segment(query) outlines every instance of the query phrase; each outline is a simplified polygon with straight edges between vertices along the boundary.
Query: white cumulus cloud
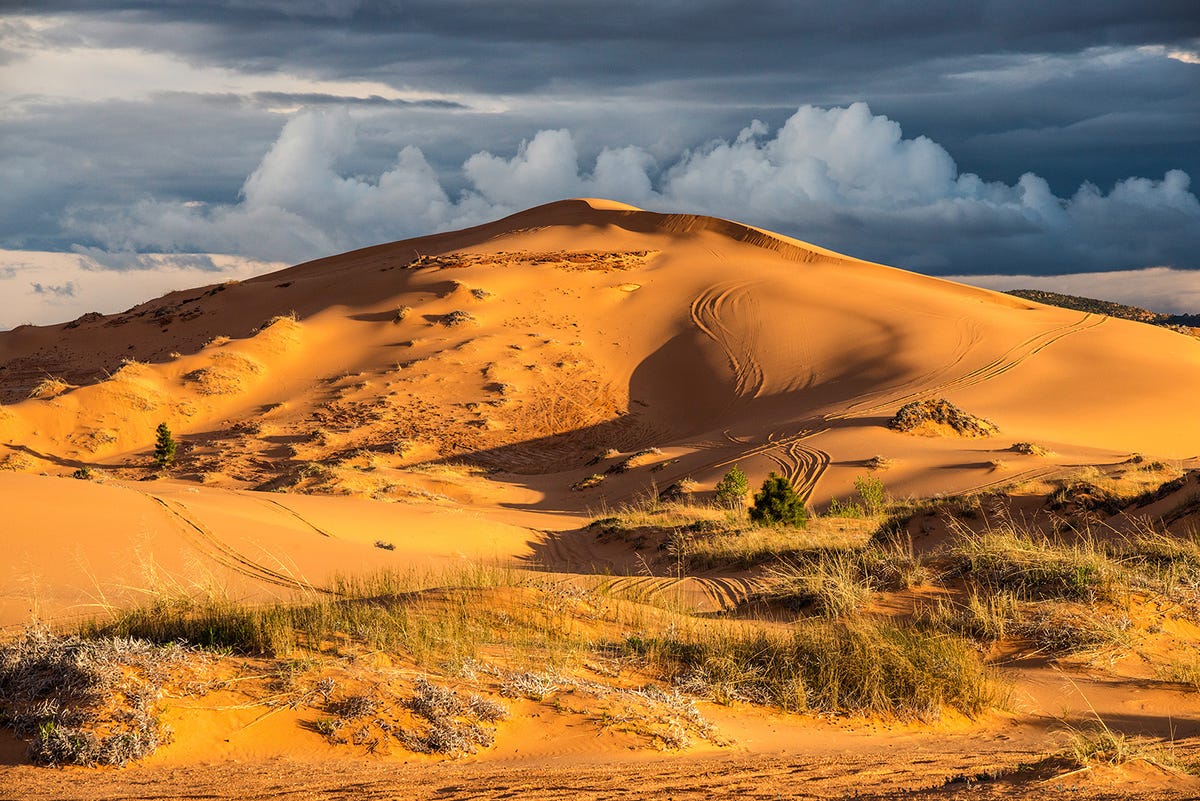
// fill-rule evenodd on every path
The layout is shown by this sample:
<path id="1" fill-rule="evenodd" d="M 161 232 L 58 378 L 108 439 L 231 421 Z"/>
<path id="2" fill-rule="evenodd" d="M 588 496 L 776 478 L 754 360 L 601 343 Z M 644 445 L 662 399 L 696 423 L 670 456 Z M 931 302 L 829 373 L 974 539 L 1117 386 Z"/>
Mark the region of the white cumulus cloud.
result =
<path id="1" fill-rule="evenodd" d="M 356 149 L 356 121 L 346 110 L 304 111 L 293 116 L 243 187 L 236 205 L 145 201 L 114 217 L 76 212 L 66 226 L 114 251 L 218 252 L 274 261 L 299 261 L 370 244 L 475 224 L 534 205 L 571 196 L 606 196 L 655 210 L 709 213 L 770 228 L 855 255 L 936 273 L 1051 273 L 1099 271 L 1160 265 L 1200 269 L 1200 204 L 1185 173 L 1174 169 L 1160 178 L 1131 177 L 1106 190 L 1086 183 L 1068 198 L 1054 195 L 1046 181 L 1030 172 L 1011 185 L 961 172 L 944 147 L 926 137 L 906 138 L 898 123 L 859 103 L 843 108 L 802 107 L 775 132 L 756 120 L 731 139 L 717 139 L 661 163 L 640 147 L 613 145 L 585 162 L 569 129 L 539 131 L 510 156 L 478 152 L 461 165 L 461 191 L 449 192 L 454 176 L 439 175 L 416 146 L 403 147 L 387 170 L 377 175 L 345 175 L 337 166 Z"/>

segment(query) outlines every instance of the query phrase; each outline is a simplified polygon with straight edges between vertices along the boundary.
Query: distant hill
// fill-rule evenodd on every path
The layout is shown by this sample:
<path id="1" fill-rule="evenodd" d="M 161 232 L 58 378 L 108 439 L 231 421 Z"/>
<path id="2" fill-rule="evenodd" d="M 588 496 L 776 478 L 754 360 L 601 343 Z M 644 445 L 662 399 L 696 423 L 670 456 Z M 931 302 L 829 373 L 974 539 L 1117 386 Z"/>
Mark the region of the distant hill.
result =
<path id="1" fill-rule="evenodd" d="M 1172 328 L 1179 329 L 1200 328 L 1200 314 L 1186 315 L 1170 315 L 1149 310 L 1139 307 L 1090 298 L 1047 291 L 1028 289 L 1016 289 L 1005 292 L 1011 295 L 1049 305 Z M 1193 334 L 1192 330 L 1183 332 Z"/>

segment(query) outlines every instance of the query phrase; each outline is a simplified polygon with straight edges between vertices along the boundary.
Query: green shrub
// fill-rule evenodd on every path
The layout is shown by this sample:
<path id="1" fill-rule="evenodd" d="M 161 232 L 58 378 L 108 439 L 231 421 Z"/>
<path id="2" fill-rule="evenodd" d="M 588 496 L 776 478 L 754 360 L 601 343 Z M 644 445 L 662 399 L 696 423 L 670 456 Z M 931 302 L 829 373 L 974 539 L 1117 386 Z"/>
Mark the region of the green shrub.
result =
<path id="1" fill-rule="evenodd" d="M 885 512 L 890 502 L 890 498 L 881 479 L 869 474 L 857 477 L 854 484 L 855 489 L 862 501 L 866 514 L 873 516 Z"/>
<path id="2" fill-rule="evenodd" d="M 787 478 L 772 472 L 764 482 L 761 489 L 754 497 L 754 503 L 750 510 L 750 517 L 755 523 L 766 525 L 777 523 L 804 528 L 807 522 L 808 516 L 803 500 L 796 492 Z"/>
<path id="3" fill-rule="evenodd" d="M 177 445 L 167 424 L 164 422 L 159 424 L 156 430 L 156 441 L 153 455 L 155 464 L 160 468 L 165 467 L 173 463 L 176 455 Z"/>
<path id="4" fill-rule="evenodd" d="M 734 465 L 715 486 L 715 496 L 717 501 L 722 504 L 734 508 L 741 507 L 749 490 L 748 478 L 738 465 Z"/>

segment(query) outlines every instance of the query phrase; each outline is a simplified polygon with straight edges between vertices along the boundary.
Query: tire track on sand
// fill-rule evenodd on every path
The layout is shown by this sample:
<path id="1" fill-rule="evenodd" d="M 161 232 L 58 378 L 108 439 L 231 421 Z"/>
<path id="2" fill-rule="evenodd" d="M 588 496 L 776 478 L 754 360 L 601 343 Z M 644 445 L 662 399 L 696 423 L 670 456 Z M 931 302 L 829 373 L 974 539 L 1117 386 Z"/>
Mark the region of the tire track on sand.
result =
<path id="1" fill-rule="evenodd" d="M 678 577 L 667 576 L 618 577 L 607 584 L 608 591 L 622 596 L 637 603 L 653 604 L 656 600 L 673 594 L 677 600 L 686 602 L 697 611 L 728 611 L 746 603 L 756 587 L 752 580 L 744 578 L 707 577 L 691 576 Z"/>
<path id="2" fill-rule="evenodd" d="M 334 535 L 322 529 L 291 508 L 274 499 L 255 496 L 253 497 L 260 502 L 277 508 L 299 521 L 317 533 L 328 538 L 335 538 Z"/>
<path id="3" fill-rule="evenodd" d="M 958 495 L 968 495 L 979 494 L 1000 487 L 1028 482 L 1050 477 L 1065 472 L 1067 468 L 1057 465 L 1037 467 L 1015 473 L 970 487 L 957 492 Z"/>
<path id="4" fill-rule="evenodd" d="M 691 319 L 698 329 L 722 348 L 734 373 L 737 398 L 759 397 L 765 384 L 765 376 L 761 365 L 755 357 L 759 332 L 756 314 L 739 314 L 740 319 L 751 321 L 743 337 L 735 336 L 733 331 L 723 323 L 722 319 L 737 304 L 753 304 L 753 299 L 746 291 L 754 282 L 729 282 L 712 286 L 700 293 L 693 301 L 690 308 Z"/>
<path id="5" fill-rule="evenodd" d="M 830 454 L 820 449 L 808 446 L 797 440 L 790 440 L 766 454 L 781 467 L 782 473 L 792 485 L 796 492 L 806 505 L 821 477 L 831 462 Z"/>
<path id="6" fill-rule="evenodd" d="M 185 536 L 197 549 L 223 566 L 249 578 L 283 588 L 333 594 L 329 591 L 262 565 L 247 557 L 221 541 L 204 526 L 193 518 L 182 504 L 145 493 L 141 493 L 165 510 L 182 528 Z"/>
<path id="7" fill-rule="evenodd" d="M 970 388 L 995 378 L 1015 368 L 1033 356 L 1066 337 L 1094 328 L 1104 323 L 1109 318 L 1085 312 L 1081 318 L 1071 323 L 1038 333 L 1011 347 L 996 358 L 977 368 L 948 381 L 881 401 L 864 401 L 848 406 L 845 411 L 828 415 L 824 419 L 835 420 L 870 414 L 932 395 Z"/>

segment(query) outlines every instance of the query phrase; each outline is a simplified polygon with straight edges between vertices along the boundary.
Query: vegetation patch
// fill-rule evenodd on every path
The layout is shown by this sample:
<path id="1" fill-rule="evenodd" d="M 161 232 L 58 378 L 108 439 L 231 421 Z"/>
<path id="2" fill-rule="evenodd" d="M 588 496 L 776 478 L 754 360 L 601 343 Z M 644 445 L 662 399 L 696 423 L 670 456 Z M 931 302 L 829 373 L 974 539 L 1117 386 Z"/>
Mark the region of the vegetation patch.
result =
<path id="1" fill-rule="evenodd" d="M 987 437 L 999 433 L 998 427 L 992 422 L 968 413 L 944 399 L 932 399 L 911 402 L 901 407 L 888 423 L 888 427 L 899 432 L 925 434 L 950 433 L 964 437 Z"/>
<path id="2" fill-rule="evenodd" d="M 35 385 L 29 393 L 28 397 L 32 399 L 40 399 L 47 400 L 59 396 L 74 386 L 60 378 L 53 376 L 46 376 Z"/>
<path id="3" fill-rule="evenodd" d="M 658 448 L 653 447 L 640 450 L 634 453 L 628 457 L 610 466 L 606 471 L 608 473 L 624 473 L 630 470 L 656 462 L 664 453 Z"/>
<path id="4" fill-rule="evenodd" d="M 750 518 L 754 523 L 762 525 L 780 524 L 788 526 L 802 527 L 807 523 L 808 513 L 802 497 L 796 493 L 790 481 L 785 477 L 772 472 L 764 482 L 759 492 L 755 494 L 753 504 L 749 511 Z"/>
<path id="5" fill-rule="evenodd" d="M 476 322 L 476 317 L 469 312 L 464 310 L 454 310 L 437 318 L 437 322 L 442 325 L 448 327 L 456 327 L 471 324 Z"/>
<path id="6" fill-rule="evenodd" d="M 1125 507 L 1125 502 L 1104 488 L 1087 481 L 1072 481 L 1056 489 L 1048 498 L 1048 505 L 1053 510 L 1075 515 L 1095 513 L 1110 515 L 1120 512 Z"/>
<path id="7" fill-rule="evenodd" d="M 1076 768 L 1086 768 L 1096 764 L 1120 765 L 1139 760 L 1149 762 L 1168 769 L 1179 768 L 1179 760 L 1158 743 L 1145 738 L 1130 737 L 1120 732 L 1114 732 L 1100 719 L 1094 724 L 1067 731 L 1064 754 Z"/>
<path id="8" fill-rule="evenodd" d="M 38 765 L 123 765 L 152 753 L 161 744 L 170 740 L 170 732 L 160 721 L 158 705 L 171 666 L 180 663 L 188 652 L 176 645 L 156 646 L 142 640 L 119 637 L 91 639 L 55 635 L 36 627 L 0 648 L 0 724 L 30 743 L 30 755 Z"/>
<path id="9" fill-rule="evenodd" d="M 1094 601 L 1113 597 L 1126 573 L 1111 559 L 1100 542 L 1085 537 L 1070 545 L 1039 538 L 1028 530 L 1008 526 L 977 533 L 961 530 L 945 553 L 947 575 L 957 576 L 989 592 L 1008 592 L 1023 600 L 1069 600 Z"/>
<path id="10" fill-rule="evenodd" d="M 575 491 L 581 491 L 599 486 L 605 481 L 605 475 L 596 473 L 587 476 L 571 485 L 571 489 Z"/>
<path id="11" fill-rule="evenodd" d="M 625 649 L 671 675 L 682 689 L 719 702 L 740 701 L 770 704 L 787 710 L 837 713 L 880 714 L 910 719 L 935 720 L 946 707 L 973 716 L 1001 702 L 1003 693 L 990 670 L 983 666 L 969 643 L 955 636 L 927 633 L 885 622 L 850 622 L 813 620 L 800 622 L 792 632 L 749 632 L 728 628 L 701 636 L 666 635 L 654 638 L 629 637 Z"/>
<path id="12" fill-rule="evenodd" d="M 893 547 L 868 546 L 841 550 L 810 550 L 769 568 L 762 579 L 756 598 L 786 604 L 794 609 L 814 612 L 830 618 L 849 618 L 864 610 L 875 592 L 905 589 L 922 584 L 928 577 L 925 566 L 912 552 Z"/>

